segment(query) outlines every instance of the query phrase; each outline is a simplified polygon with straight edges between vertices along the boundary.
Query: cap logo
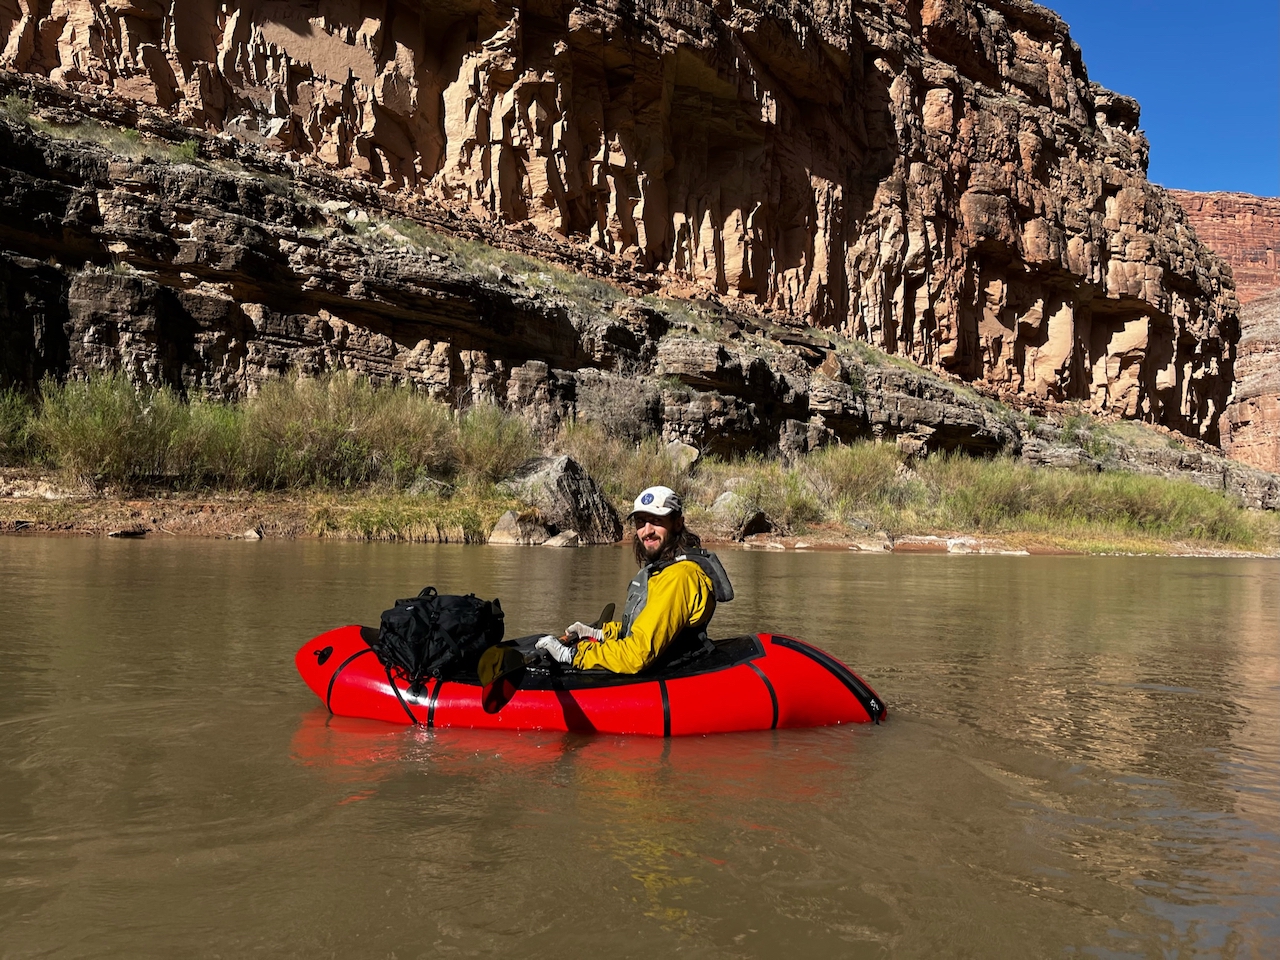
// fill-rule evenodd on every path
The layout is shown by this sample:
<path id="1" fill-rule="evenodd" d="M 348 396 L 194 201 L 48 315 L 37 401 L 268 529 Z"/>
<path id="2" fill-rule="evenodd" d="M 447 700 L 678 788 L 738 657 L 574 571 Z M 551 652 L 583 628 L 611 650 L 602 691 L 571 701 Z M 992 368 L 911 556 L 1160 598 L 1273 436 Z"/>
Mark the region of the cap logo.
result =
<path id="1" fill-rule="evenodd" d="M 654 499 L 654 495 L 651 493 L 645 493 L 641 498 L 641 503 L 646 506 L 652 503 Z"/>

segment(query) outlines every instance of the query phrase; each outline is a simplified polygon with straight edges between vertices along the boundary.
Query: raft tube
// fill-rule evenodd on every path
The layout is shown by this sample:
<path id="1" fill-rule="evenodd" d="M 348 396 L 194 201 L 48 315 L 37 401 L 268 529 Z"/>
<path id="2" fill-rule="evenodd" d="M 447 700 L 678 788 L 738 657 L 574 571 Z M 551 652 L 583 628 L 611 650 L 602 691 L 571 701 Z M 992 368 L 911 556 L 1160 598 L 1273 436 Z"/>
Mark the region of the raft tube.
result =
<path id="1" fill-rule="evenodd" d="M 665 671 L 631 675 L 530 665 L 518 692 L 497 714 L 486 714 L 481 705 L 481 685 L 474 675 L 428 680 L 417 693 L 379 661 L 370 644 L 378 630 L 354 625 L 331 630 L 306 643 L 295 656 L 296 667 L 307 684 L 333 714 L 438 728 L 467 728 L 672 736 L 878 722 L 888 715 L 878 695 L 843 663 L 804 641 L 782 635 L 758 634 L 717 641 L 715 650 L 694 662 Z"/>

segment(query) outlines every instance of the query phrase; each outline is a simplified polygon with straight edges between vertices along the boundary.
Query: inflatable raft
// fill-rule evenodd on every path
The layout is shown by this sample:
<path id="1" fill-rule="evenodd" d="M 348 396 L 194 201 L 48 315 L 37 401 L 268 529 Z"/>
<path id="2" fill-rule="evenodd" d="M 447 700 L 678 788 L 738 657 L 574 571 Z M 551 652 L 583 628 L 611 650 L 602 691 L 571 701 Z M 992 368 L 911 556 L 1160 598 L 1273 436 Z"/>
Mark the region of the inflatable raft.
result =
<path id="1" fill-rule="evenodd" d="M 663 671 L 633 675 L 565 669 L 554 664 L 530 666 L 516 695 L 494 715 L 483 711 L 480 680 L 474 674 L 430 680 L 417 692 L 380 662 L 369 643 L 377 639 L 377 629 L 352 625 L 326 632 L 305 644 L 294 658 L 301 676 L 332 714 L 441 728 L 539 730 L 671 736 L 877 722 L 888 716 L 883 702 L 867 684 L 840 661 L 801 640 L 773 634 L 761 634 L 716 641 L 716 650 L 692 662 Z"/>

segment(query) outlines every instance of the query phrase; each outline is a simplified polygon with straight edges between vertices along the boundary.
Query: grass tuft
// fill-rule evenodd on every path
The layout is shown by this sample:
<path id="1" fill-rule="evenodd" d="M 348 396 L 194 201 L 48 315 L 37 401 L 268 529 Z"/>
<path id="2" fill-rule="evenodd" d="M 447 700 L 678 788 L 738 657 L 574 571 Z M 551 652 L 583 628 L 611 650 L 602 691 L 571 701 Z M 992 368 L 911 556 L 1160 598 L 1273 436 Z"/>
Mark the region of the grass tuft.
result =
<path id="1" fill-rule="evenodd" d="M 460 476 L 467 482 L 496 482 L 510 475 L 518 466 L 540 453 L 540 446 L 526 422 L 522 419 L 507 413 L 495 404 L 483 403 L 474 406 L 461 415 L 458 421 L 457 459 Z"/>
<path id="2" fill-rule="evenodd" d="M 405 487 L 420 476 L 451 475 L 457 457 L 452 413 L 446 406 L 404 386 L 374 387 L 369 381 L 344 373 L 319 379 L 283 378 L 265 383 L 257 396 L 243 404 L 238 466 L 243 475 L 231 482 L 266 489 L 302 486 L 349 488 L 369 484 L 382 484 L 394 488 Z"/>
<path id="3" fill-rule="evenodd" d="M 32 102 L 16 93 L 9 93 L 0 104 L 0 115 L 13 122 L 21 124 L 29 123 L 33 110 Z"/>
<path id="4" fill-rule="evenodd" d="M 125 376 L 114 372 L 84 381 L 73 381 L 61 386 L 46 378 L 41 388 L 42 404 L 31 424 L 31 434 L 40 448 L 67 474 L 99 491 L 108 486 L 130 487 L 163 477 L 167 471 L 167 453 L 174 436 L 183 430 L 191 412 L 167 387 L 138 394 Z"/>
<path id="5" fill-rule="evenodd" d="M 7 388 L 0 391 L 0 466 L 20 465 L 29 461 L 32 453 L 31 447 L 30 426 L 35 410 L 29 398 L 18 391 Z"/>

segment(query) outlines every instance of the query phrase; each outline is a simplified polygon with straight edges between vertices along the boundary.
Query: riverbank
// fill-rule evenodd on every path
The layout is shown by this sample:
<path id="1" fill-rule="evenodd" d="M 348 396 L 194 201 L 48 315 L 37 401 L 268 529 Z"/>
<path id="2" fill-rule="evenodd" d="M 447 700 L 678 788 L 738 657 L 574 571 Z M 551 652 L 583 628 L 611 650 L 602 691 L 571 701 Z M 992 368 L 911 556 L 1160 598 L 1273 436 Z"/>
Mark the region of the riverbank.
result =
<path id="1" fill-rule="evenodd" d="M 1224 474 L 1193 474 L 1197 481 L 1142 473 L 1155 440 L 1143 435 L 1124 444 L 1089 421 L 1060 430 L 1080 445 L 1044 448 L 1038 461 L 1009 452 L 979 458 L 870 439 L 830 445 L 802 454 L 715 456 L 683 443 L 581 421 L 543 430 L 520 414 L 486 403 L 458 411 L 403 385 L 381 386 L 348 376 L 270 381 L 252 398 L 233 403 L 181 398 L 169 390 L 139 389 L 120 375 L 101 375 L 86 381 L 45 382 L 38 398 L 0 391 L 0 531 L 124 535 L 305 538 L 486 543 L 500 516 L 510 510 L 536 518 L 516 478 L 533 457 L 568 457 L 579 463 L 619 515 L 625 515 L 637 490 L 661 483 L 682 495 L 691 524 L 710 541 L 871 549 L 1044 550 L 1095 553 L 1275 553 L 1280 547 L 1280 515 L 1228 493 Z"/>
<path id="2" fill-rule="evenodd" d="M 500 513 L 520 505 L 507 497 L 468 498 L 456 503 L 429 497 L 357 492 L 166 493 L 149 497 L 93 495 L 64 486 L 58 479 L 26 470 L 0 470 L 0 534 L 131 538 L 316 539 L 484 544 Z M 1260 545 L 1258 549 L 1242 549 L 1237 545 L 1087 529 L 1048 531 L 1009 529 L 996 534 L 942 527 L 900 532 L 871 529 L 862 524 L 816 523 L 799 530 L 776 530 L 734 537 L 705 510 L 696 506 L 690 510 L 691 522 L 709 544 L 768 550 L 850 550 L 875 553 L 891 552 L 973 554 L 1137 554 L 1199 556 L 1280 556 L 1280 544 Z"/>

